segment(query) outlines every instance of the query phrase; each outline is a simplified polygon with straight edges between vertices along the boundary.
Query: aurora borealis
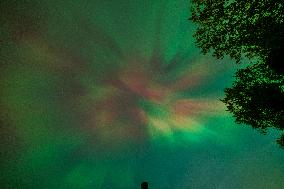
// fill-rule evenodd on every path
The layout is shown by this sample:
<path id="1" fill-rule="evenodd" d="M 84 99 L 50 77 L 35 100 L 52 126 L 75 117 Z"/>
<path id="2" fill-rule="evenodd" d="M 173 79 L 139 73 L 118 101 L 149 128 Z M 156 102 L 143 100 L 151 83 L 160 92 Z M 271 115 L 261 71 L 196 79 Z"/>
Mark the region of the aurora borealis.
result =
<path id="1" fill-rule="evenodd" d="M 255 189 L 280 189 L 284 184 L 284 152 L 271 139 L 277 136 L 273 131 L 266 137 L 251 128 L 235 124 L 231 115 L 226 112 L 225 107 L 219 99 L 223 97 L 223 89 L 232 83 L 234 72 L 238 66 L 228 59 L 216 60 L 210 56 L 201 55 L 200 50 L 195 47 L 192 35 L 195 27 L 189 20 L 189 1 L 185 0 L 172 1 L 168 0 L 154 1 L 136 0 L 74 1 L 22 1 L 1 1 L 1 43 L 0 108 L 1 140 L 1 188 L 91 189 L 130 189 L 139 188 L 142 181 L 148 181 L 150 189 Z"/>

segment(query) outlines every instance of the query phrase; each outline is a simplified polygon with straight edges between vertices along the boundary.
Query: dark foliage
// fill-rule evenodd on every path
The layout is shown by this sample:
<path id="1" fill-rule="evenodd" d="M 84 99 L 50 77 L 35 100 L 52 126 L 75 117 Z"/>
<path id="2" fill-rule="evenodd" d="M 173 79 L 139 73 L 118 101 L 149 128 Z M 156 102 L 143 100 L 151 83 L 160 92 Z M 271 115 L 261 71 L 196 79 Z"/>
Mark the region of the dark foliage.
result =
<path id="1" fill-rule="evenodd" d="M 284 57 L 284 1 L 280 0 L 271 1 L 261 0 L 253 0 L 249 1 L 237 0 L 222 0 L 218 1 L 206 0 L 192 0 L 191 13 L 191 20 L 198 25 L 194 35 L 196 39 L 196 45 L 205 53 L 212 52 L 214 57 L 222 59 L 226 54 L 239 63 L 244 56 L 250 59 L 254 58 L 258 59 L 257 63 L 250 62 L 252 65 L 244 69 L 237 70 L 236 79 L 231 88 L 225 89 L 225 98 L 222 100 L 226 105 L 229 112 L 233 113 L 237 123 L 247 124 L 264 132 L 271 127 L 284 131 L 284 67 L 283 63 Z M 284 134 L 276 141 L 284 147 Z"/>
<path id="2" fill-rule="evenodd" d="M 203 53 L 206 53 L 213 49 L 213 55 L 218 58 L 223 58 L 224 55 L 228 55 L 239 63 L 240 59 L 243 54 L 249 58 L 256 56 L 264 58 L 268 56 L 271 51 L 279 48 L 282 44 L 281 39 L 283 42 L 284 14 L 284 1 L 280 0 L 273 1 L 259 0 L 244 1 L 240 0 L 222 0 L 218 1 L 206 0 L 192 0 L 191 11 L 192 15 L 190 19 L 198 25 L 195 35 L 197 46 L 201 48 Z"/>
<path id="3" fill-rule="evenodd" d="M 229 112 L 233 113 L 237 123 L 241 123 L 249 125 L 265 133 L 268 128 L 273 127 L 283 131 L 284 127 L 284 111 L 283 107 L 284 101 L 284 89 L 283 91 L 284 81 L 283 76 L 275 74 L 268 66 L 262 63 L 259 63 L 248 67 L 244 69 L 238 70 L 236 74 L 235 80 L 232 87 L 225 89 L 225 98 L 221 100 L 226 104 L 226 105 Z"/>

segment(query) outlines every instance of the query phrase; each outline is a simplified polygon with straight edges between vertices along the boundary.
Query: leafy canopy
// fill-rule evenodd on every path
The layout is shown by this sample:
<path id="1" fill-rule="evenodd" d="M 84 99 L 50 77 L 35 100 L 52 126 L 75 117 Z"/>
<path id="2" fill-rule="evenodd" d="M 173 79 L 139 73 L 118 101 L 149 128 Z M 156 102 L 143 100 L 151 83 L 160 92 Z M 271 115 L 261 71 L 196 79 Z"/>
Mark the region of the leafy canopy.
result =
<path id="1" fill-rule="evenodd" d="M 283 40 L 284 18 L 284 1 L 280 0 L 273 1 L 261 0 L 252 0 L 248 1 L 238 0 L 220 0 L 216 1 L 212 0 L 192 0 L 191 13 L 192 15 L 190 19 L 198 25 L 195 35 L 197 46 L 201 48 L 203 53 L 207 53 L 211 50 L 213 50 L 213 57 L 222 58 L 227 54 L 238 62 L 241 60 L 242 54 L 249 58 L 256 56 L 263 57 L 263 58 L 267 57 L 270 51 L 280 45 L 279 38 Z"/>
<path id="2" fill-rule="evenodd" d="M 267 129 L 273 127 L 279 130 L 284 130 L 284 111 L 283 107 L 284 101 L 284 76 L 276 74 L 263 63 L 258 63 L 243 69 L 238 70 L 235 77 L 235 80 L 232 87 L 225 89 L 225 98 L 221 100 L 226 104 L 226 105 L 229 112 L 233 113 L 237 123 L 247 124 L 265 133 Z M 277 140 L 280 145 L 281 143 L 281 138 Z M 284 139 L 284 134 L 282 140 Z"/>
<path id="3" fill-rule="evenodd" d="M 282 63 L 284 52 L 284 0 L 278 0 L 271 1 L 265 0 L 252 0 L 248 1 L 242 0 L 192 0 L 191 13 L 191 20 L 198 25 L 194 36 L 196 39 L 196 45 L 201 49 L 203 53 L 213 52 L 213 56 L 220 59 L 228 55 L 238 63 L 240 62 L 242 57 L 253 58 L 259 59 L 256 63 L 252 64 L 246 68 L 238 70 L 234 79 L 236 79 L 231 88 L 225 89 L 225 98 L 221 100 L 226 104 L 228 111 L 234 114 L 236 122 L 249 125 L 265 133 L 267 129 L 272 127 L 284 131 L 284 67 Z M 277 141 L 284 148 L 284 133 Z"/>

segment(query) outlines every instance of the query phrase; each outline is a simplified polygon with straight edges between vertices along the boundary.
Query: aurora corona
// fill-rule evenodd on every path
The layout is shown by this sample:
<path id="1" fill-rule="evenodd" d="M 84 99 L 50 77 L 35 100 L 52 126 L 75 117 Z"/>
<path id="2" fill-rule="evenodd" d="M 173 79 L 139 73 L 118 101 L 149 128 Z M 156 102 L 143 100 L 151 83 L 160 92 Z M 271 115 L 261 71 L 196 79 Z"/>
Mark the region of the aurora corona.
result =
<path id="1" fill-rule="evenodd" d="M 188 20 L 189 14 L 188 1 L 131 1 L 78 1 L 14 2 L 6 9 L 7 22 L 1 30 L 5 38 L 1 47 L 1 99 L 0 103 L 1 145 L 3 152 L 1 171 L 3 175 L 3 188 L 29 188 L 124 189 L 137 188 L 142 181 L 148 181 L 150 189 L 223 188 L 258 188 L 267 184 L 267 188 L 275 189 L 284 182 L 281 176 L 284 167 L 278 166 L 283 159 L 283 153 L 276 147 L 267 146 L 260 135 L 255 135 L 254 131 L 236 126 L 220 100 L 223 96 L 223 89 L 230 85 L 235 68 L 229 60 L 217 61 L 208 56 L 203 56 L 195 46 L 192 34 L 195 26 Z M 264 180 L 259 180 L 249 173 L 260 176 Z M 263 156 L 264 150 L 268 156 Z M 254 161 L 254 157 L 260 157 Z"/>

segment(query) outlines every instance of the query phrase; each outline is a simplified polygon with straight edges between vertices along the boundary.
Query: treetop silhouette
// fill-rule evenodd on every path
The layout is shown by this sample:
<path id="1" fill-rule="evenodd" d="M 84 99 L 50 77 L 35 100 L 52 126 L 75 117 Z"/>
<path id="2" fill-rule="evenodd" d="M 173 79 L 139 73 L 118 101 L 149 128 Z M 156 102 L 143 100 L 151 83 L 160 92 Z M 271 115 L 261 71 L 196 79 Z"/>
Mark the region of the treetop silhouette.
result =
<path id="1" fill-rule="evenodd" d="M 206 0 L 192 0 L 191 11 L 191 20 L 198 26 L 194 35 L 196 39 L 196 44 L 204 54 L 212 52 L 214 57 L 221 59 L 227 54 L 239 64 L 244 56 L 250 59 L 254 58 L 258 61 L 250 61 L 251 65 L 244 69 L 238 70 L 235 77 L 236 79 L 231 88 L 225 89 L 225 98 L 222 100 L 226 105 L 229 112 L 233 113 L 237 123 L 247 124 L 260 130 L 265 133 L 268 128 L 273 127 L 283 131 L 284 127 L 284 68 L 283 64 L 284 46 L 284 1 L 280 0 L 271 1 L 261 0 L 253 0 L 249 1 L 237 0 L 222 0 L 218 1 Z M 284 134 L 276 141 L 284 147 Z"/>

